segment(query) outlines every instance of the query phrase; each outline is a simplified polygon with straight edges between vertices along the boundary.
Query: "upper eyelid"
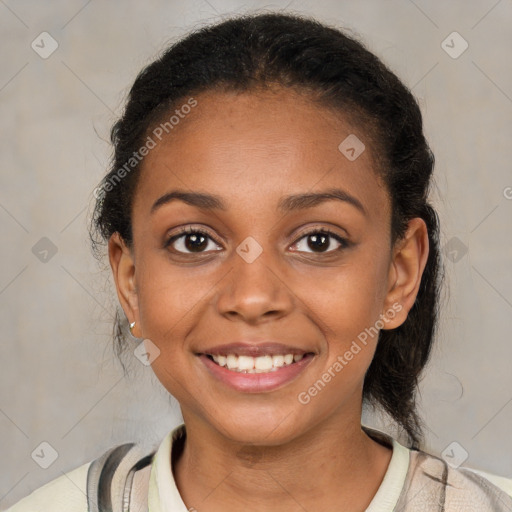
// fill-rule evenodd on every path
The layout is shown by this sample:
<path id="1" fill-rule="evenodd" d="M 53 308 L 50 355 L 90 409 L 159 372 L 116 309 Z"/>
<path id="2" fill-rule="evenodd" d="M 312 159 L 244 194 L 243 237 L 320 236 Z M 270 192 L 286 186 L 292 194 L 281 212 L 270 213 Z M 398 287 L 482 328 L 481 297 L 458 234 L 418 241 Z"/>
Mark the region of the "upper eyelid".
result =
<path id="1" fill-rule="evenodd" d="M 188 225 L 180 228 L 176 232 L 171 235 L 166 235 L 166 240 L 177 239 L 188 234 L 199 233 L 205 234 L 213 240 L 216 241 L 216 237 L 210 234 L 209 230 L 202 227 L 197 227 Z"/>
<path id="2" fill-rule="evenodd" d="M 335 232 L 336 228 L 332 227 L 327 227 L 324 225 L 319 225 L 317 226 L 313 226 L 305 228 L 295 235 L 297 237 L 302 237 L 312 233 L 321 232 L 327 232 L 331 236 L 337 236 L 344 239 L 348 239 L 349 235 L 347 231 L 340 227 L 337 228 L 345 233 L 345 235 Z"/>

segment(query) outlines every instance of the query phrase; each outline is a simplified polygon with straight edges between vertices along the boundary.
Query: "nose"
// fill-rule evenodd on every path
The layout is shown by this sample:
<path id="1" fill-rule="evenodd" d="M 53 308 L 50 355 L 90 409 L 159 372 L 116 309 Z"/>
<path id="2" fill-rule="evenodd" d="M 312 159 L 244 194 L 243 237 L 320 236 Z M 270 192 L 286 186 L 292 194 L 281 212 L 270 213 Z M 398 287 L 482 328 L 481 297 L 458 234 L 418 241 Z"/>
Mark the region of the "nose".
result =
<path id="1" fill-rule="evenodd" d="M 237 253 L 233 254 L 232 268 L 222 285 L 217 296 L 217 309 L 219 313 L 231 320 L 239 319 L 251 324 L 257 324 L 272 320 L 276 320 L 289 314 L 294 305 L 293 293 L 281 275 L 278 266 L 270 255 L 264 251 L 257 259 L 251 262 L 246 261 Z"/>

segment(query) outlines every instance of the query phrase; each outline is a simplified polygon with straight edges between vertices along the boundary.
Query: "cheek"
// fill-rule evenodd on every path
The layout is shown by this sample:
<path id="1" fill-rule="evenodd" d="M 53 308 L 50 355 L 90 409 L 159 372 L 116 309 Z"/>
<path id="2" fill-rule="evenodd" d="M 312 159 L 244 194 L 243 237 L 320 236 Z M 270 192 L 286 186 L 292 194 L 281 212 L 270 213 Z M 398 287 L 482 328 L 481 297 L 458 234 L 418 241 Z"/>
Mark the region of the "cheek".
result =
<path id="1" fill-rule="evenodd" d="M 146 270 L 137 274 L 137 281 L 140 321 L 146 337 L 153 338 L 161 343 L 165 340 L 180 339 L 180 335 L 187 327 L 190 316 L 197 316 L 197 312 L 204 302 L 206 293 L 211 286 L 207 277 L 189 269 L 185 270 L 159 261 L 155 258 L 150 265 L 145 266 Z"/>
<path id="2" fill-rule="evenodd" d="M 381 314 L 386 294 L 387 272 L 387 262 L 374 256 L 366 257 L 361 253 L 345 264 L 329 270 L 320 269 L 310 273 L 304 280 L 301 294 L 309 308 L 319 318 L 319 324 L 323 325 L 325 334 L 329 341 L 333 343 L 333 348 L 343 348 L 361 332 L 375 324 Z"/>
<path id="3" fill-rule="evenodd" d="M 194 328 L 200 316 L 204 314 L 205 302 L 205 291 L 212 287 L 206 280 L 190 274 L 176 267 L 160 262 L 156 258 L 145 266 L 146 270 L 138 274 L 138 290 L 139 314 L 143 337 L 152 341 L 160 352 L 151 365 L 153 372 L 162 384 L 182 405 L 189 404 L 191 394 L 188 385 L 198 379 L 193 373 L 196 369 L 192 363 L 194 356 L 186 343 L 187 336 Z"/>
<path id="4" fill-rule="evenodd" d="M 139 256 L 136 276 L 140 324 L 143 337 L 150 339 L 158 348 L 161 354 L 151 363 L 154 373 L 171 394 L 179 400 L 188 401 L 191 393 L 184 392 L 184 388 L 201 378 L 193 373 L 198 371 L 190 341 L 205 335 L 213 335 L 213 329 L 220 323 L 218 318 L 212 321 L 212 296 L 223 284 L 222 278 L 228 271 L 220 265 L 216 270 L 207 264 L 202 267 L 180 266 L 171 263 L 161 254 L 146 254 Z"/>
<path id="5" fill-rule="evenodd" d="M 382 310 L 383 287 L 381 285 L 382 266 L 376 265 L 372 267 L 366 264 L 338 270 L 330 279 L 325 279 L 323 288 L 318 286 L 318 279 L 313 289 L 314 280 L 309 283 L 311 292 L 307 295 L 311 310 L 317 317 L 317 324 L 323 326 L 326 343 L 324 354 L 315 379 L 310 382 L 308 387 L 303 388 L 297 398 L 300 403 L 306 405 L 313 402 L 313 409 L 304 409 L 318 415 L 321 410 L 325 416 L 337 409 L 358 403 L 365 375 L 372 361 L 375 352 L 380 326 L 379 321 Z"/>

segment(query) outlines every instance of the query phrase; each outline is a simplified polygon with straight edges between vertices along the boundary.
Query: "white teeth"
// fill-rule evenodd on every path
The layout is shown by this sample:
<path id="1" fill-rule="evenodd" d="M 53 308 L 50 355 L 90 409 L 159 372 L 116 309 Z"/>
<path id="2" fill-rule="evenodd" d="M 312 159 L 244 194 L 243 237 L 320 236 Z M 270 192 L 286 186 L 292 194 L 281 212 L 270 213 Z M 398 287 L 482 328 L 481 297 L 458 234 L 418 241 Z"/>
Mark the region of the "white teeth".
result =
<path id="1" fill-rule="evenodd" d="M 227 365 L 228 369 L 237 369 L 238 367 L 238 357 L 235 355 L 231 355 L 231 354 L 227 356 Z"/>
<path id="2" fill-rule="evenodd" d="M 213 355 L 211 356 L 216 363 L 221 366 L 226 366 L 230 370 L 247 373 L 263 373 L 270 372 L 299 361 L 305 356 L 303 354 L 297 355 L 290 354 L 276 355 L 273 356 L 267 355 L 257 357 L 245 356 L 238 356 L 235 354 L 230 354 L 226 355 Z"/>
<path id="3" fill-rule="evenodd" d="M 255 366 L 255 361 L 253 357 L 245 356 L 239 356 L 238 359 L 238 369 L 243 370 L 251 370 L 256 367 Z"/>
<path id="4" fill-rule="evenodd" d="M 278 368 L 283 366 L 284 364 L 284 356 L 280 355 L 277 355 L 272 357 L 272 363 L 274 367 Z"/>
<path id="5" fill-rule="evenodd" d="M 264 356 L 262 356 L 255 358 L 255 361 L 254 368 L 260 370 L 270 370 L 273 366 L 273 360 L 272 356 L 268 355 Z"/>

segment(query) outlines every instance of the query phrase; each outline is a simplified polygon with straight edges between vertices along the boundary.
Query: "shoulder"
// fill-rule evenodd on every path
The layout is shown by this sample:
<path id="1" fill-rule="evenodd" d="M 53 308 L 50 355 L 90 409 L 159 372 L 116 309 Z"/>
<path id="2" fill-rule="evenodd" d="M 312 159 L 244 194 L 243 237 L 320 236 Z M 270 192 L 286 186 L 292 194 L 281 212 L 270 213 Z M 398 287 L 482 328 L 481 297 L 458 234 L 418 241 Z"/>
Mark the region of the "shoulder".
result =
<path id="1" fill-rule="evenodd" d="M 91 461 L 76 468 L 68 472 L 33 491 L 33 492 L 19 501 L 4 512 L 31 512 L 38 511 L 67 512 L 88 512 L 87 497 L 87 474 Z"/>
<path id="2" fill-rule="evenodd" d="M 147 447 L 134 443 L 125 443 L 111 448 L 96 458 L 52 480 L 16 503 L 4 512 L 32 512 L 39 511 L 66 512 L 88 512 L 89 507 L 88 498 L 92 503 L 109 501 L 117 504 L 126 499 L 125 492 L 129 492 L 135 473 L 141 469 L 151 464 L 153 452 L 148 452 Z M 143 485 L 145 480 L 139 478 L 135 481 Z"/>
<path id="3" fill-rule="evenodd" d="M 480 476 L 489 481 L 501 489 L 510 496 L 512 497 L 512 478 L 507 478 L 502 476 L 487 472 L 479 470 L 474 469 L 464 468 Z"/>
<path id="4" fill-rule="evenodd" d="M 404 512 L 410 510 L 437 510 L 436 507 L 443 506 L 446 512 L 464 510 L 464 512 L 499 512 L 512 510 L 512 479 L 499 476 L 493 474 L 464 467 L 454 467 L 448 464 L 443 459 L 425 452 L 412 450 L 409 469 L 400 501 L 405 505 Z"/>

